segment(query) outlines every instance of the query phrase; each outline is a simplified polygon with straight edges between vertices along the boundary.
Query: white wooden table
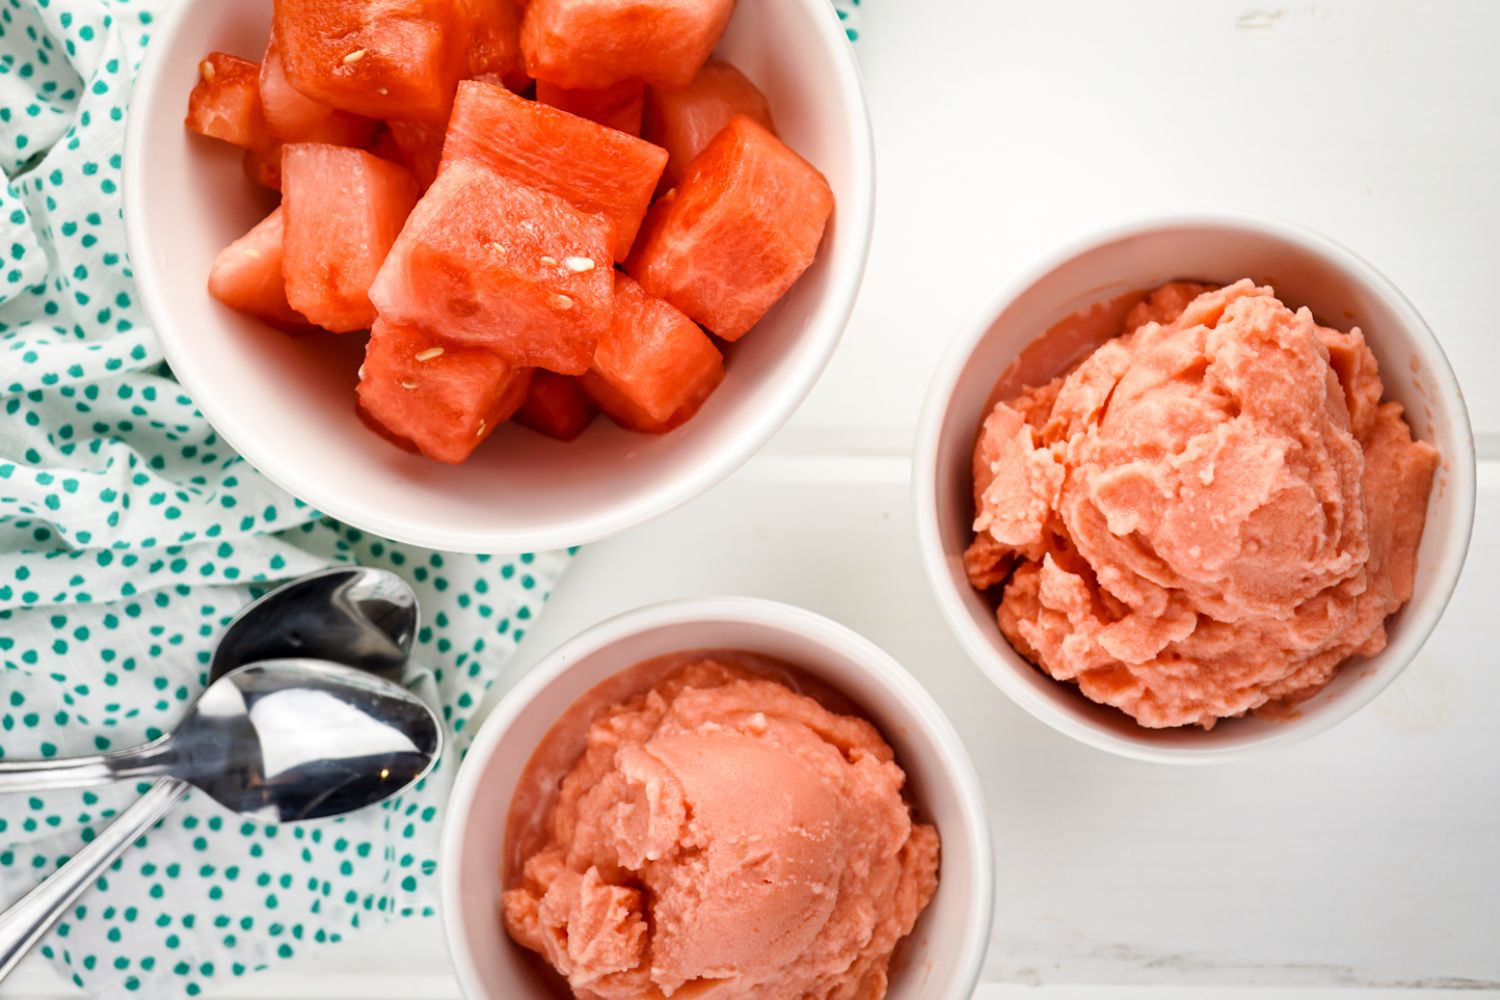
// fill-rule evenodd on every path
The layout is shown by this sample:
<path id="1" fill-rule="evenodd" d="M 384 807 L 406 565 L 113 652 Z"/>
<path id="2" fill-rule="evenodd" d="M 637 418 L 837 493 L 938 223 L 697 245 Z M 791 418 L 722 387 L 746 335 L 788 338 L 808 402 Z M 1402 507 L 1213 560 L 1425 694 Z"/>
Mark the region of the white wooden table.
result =
<path id="1" fill-rule="evenodd" d="M 849 335 L 820 385 L 776 443 L 728 482 L 665 520 L 584 552 L 506 676 L 506 684 L 556 643 L 598 619 L 650 600 L 720 591 L 775 596 L 836 617 L 885 645 L 930 687 L 961 731 L 986 783 L 998 862 L 998 911 L 981 997 L 1122 1000 L 1142 995 L 1225 1000 L 1313 995 L 1345 999 L 1397 988 L 1409 999 L 1462 988 L 1500 997 L 1500 626 L 1500 391 L 1500 334 L 1495 317 L 1500 228 L 1500 3 L 1487 0 L 870 0 L 860 50 L 878 134 L 880 189 L 876 244 Z M 1121 761 L 1072 743 L 1024 715 L 988 684 L 947 633 L 920 573 L 911 523 L 907 451 L 929 375 L 950 336 L 997 282 L 1064 238 L 1127 214 L 1188 205 L 1226 205 L 1283 215 L 1324 231 L 1366 255 L 1403 287 L 1436 329 L 1466 386 L 1483 464 L 1473 557 L 1445 622 L 1403 679 L 1360 716 L 1316 741 L 1256 762 L 1188 770 Z M 227 998 L 414 1000 L 458 997 L 436 922 L 410 922 L 313 954 L 215 995 Z M 10 1000 L 72 996 L 48 967 L 33 961 L 0 990 Z"/>

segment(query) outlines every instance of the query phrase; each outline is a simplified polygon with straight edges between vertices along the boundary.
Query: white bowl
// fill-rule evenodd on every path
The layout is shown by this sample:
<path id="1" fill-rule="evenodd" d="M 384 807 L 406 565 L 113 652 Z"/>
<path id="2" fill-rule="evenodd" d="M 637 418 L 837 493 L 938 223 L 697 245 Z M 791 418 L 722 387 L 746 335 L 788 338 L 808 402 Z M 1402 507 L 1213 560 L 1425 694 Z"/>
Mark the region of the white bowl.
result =
<path id="1" fill-rule="evenodd" d="M 1458 382 L 1436 339 L 1414 307 L 1369 263 L 1324 237 L 1285 222 L 1241 213 L 1211 212 L 1141 221 L 1104 231 L 1064 250 L 996 295 L 951 346 L 932 383 L 920 423 L 913 467 L 916 515 L 924 563 L 942 610 L 968 652 L 996 685 L 1029 712 L 1059 731 L 1098 748 L 1137 759 L 1203 763 L 1232 759 L 1299 741 L 1347 718 L 1376 697 L 1406 667 L 1436 625 L 1459 578 L 1468 546 L 1475 504 L 1475 460 L 1469 420 Z M 1053 680 L 1016 653 L 998 630 L 991 601 L 968 585 L 961 558 L 972 537 L 972 451 L 993 387 L 1018 352 L 1055 322 L 1090 304 L 1180 278 L 1227 282 L 1248 276 L 1273 288 L 1292 307 L 1308 306 L 1322 322 L 1344 329 L 1358 324 L 1376 355 L 1389 398 L 1403 403 L 1415 436 L 1436 446 L 1442 457 L 1420 548 L 1414 597 L 1389 623 L 1389 644 L 1375 657 L 1346 664 L 1334 681 L 1284 721 L 1248 717 L 1225 721 L 1208 732 L 1195 727 L 1166 730 L 1145 729 L 1119 710 L 1088 701 L 1073 685 Z"/>
<path id="2" fill-rule="evenodd" d="M 131 104 L 125 156 L 125 213 L 134 274 L 172 370 L 222 437 L 270 479 L 327 514 L 386 537 L 434 548 L 469 551 L 521 551 L 582 544 L 649 520 L 700 494 L 738 468 L 791 416 L 825 367 L 847 323 L 864 270 L 873 216 L 873 147 L 868 117 L 851 49 L 827 0 L 760 0 L 741 4 L 718 50 L 765 90 L 783 138 L 828 176 L 838 205 L 817 261 L 753 333 L 731 348 L 728 378 L 692 422 L 662 438 L 626 433 L 602 418 L 577 442 L 564 445 L 517 427 L 504 427 L 467 464 L 454 468 L 405 453 L 370 432 L 355 413 L 354 388 L 363 335 L 286 337 L 217 303 L 205 292 L 214 256 L 274 206 L 243 178 L 238 149 L 187 133 L 182 122 L 201 56 L 216 49 L 259 61 L 268 37 L 272 0 L 179 0 L 157 28 Z"/>
<path id="3" fill-rule="evenodd" d="M 888 1000 L 958 1000 L 969 997 L 979 976 L 989 934 L 993 905 L 993 872 L 984 801 L 976 774 L 958 735 L 926 690 L 885 652 L 848 629 L 811 612 L 766 600 L 728 597 L 669 602 L 637 610 L 598 624 L 547 656 L 509 693 L 486 722 L 465 758 L 448 808 L 441 852 L 443 920 L 459 980 L 469 1000 L 510 1000 L 549 995 L 531 956 L 510 941 L 499 919 L 504 826 L 518 779 L 539 742 L 565 710 L 597 684 L 638 662 L 668 653 L 704 648 L 736 648 L 773 656 L 800 667 L 857 703 L 889 742 L 908 777 L 908 789 L 923 818 L 935 824 L 941 838 L 940 887 L 895 961 Z"/>

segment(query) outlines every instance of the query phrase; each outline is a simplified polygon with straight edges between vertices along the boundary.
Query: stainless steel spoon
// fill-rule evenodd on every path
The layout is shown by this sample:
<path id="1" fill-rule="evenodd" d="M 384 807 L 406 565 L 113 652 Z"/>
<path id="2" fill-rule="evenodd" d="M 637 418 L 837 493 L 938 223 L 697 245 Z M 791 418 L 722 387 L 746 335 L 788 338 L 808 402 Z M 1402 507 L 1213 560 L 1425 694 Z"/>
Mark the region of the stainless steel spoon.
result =
<path id="1" fill-rule="evenodd" d="M 363 671 L 320 660 L 284 658 L 236 668 L 211 685 L 173 732 L 141 747 L 64 761 L 25 761 L 0 764 L 0 791 L 31 791 L 98 786 L 128 780 L 171 778 L 197 787 L 231 811 L 269 822 L 289 822 L 340 814 L 381 799 L 414 778 L 430 764 L 439 747 L 441 728 L 429 706 L 401 687 Z"/>
<path id="2" fill-rule="evenodd" d="M 0 916 L 0 980 L 6 976 L 85 887 L 93 883 L 129 845 L 145 833 L 195 785 L 230 810 L 264 821 L 293 822 L 339 815 L 372 805 L 407 787 L 429 771 L 439 757 L 443 741 L 441 721 L 425 703 L 397 685 L 352 668 L 317 660 L 278 660 L 241 667 L 213 684 L 178 730 L 133 756 L 126 767 L 72 771 L 73 785 L 97 784 L 127 777 L 170 775 L 157 783 L 50 878 Z"/>
<path id="3" fill-rule="evenodd" d="M 227 626 L 213 652 L 210 665 L 210 681 L 217 682 L 239 666 L 258 661 L 291 658 L 328 661 L 397 681 L 410 653 L 420 619 L 415 594 L 401 577 L 384 570 L 361 567 L 341 567 L 308 574 L 276 589 L 244 608 Z M 0 794 L 27 793 L 92 786 L 175 773 L 173 768 L 183 752 L 174 734 L 144 746 L 106 754 L 35 761 L 0 762 Z M 206 696 L 181 725 L 192 723 L 208 700 Z"/>
<path id="4" fill-rule="evenodd" d="M 278 588 L 245 609 L 230 623 L 212 659 L 211 674 L 216 681 L 251 656 L 278 657 L 300 653 L 336 660 L 354 668 L 386 675 L 399 675 L 417 631 L 419 613 L 415 596 L 402 579 L 384 570 L 355 567 L 333 569 L 309 575 Z M 0 916 L 0 980 L 4 979 L 82 892 L 110 867 L 128 846 L 144 834 L 182 798 L 189 786 L 178 778 L 162 778 L 116 819 L 114 823 L 44 882 Z"/>
<path id="5" fill-rule="evenodd" d="M 360 669 L 399 682 L 420 624 L 417 597 L 405 580 L 387 570 L 365 567 L 337 567 L 302 576 L 272 591 L 240 611 L 221 636 L 212 656 L 210 676 L 213 681 L 236 667 L 261 660 L 297 657 L 327 660 Z"/>

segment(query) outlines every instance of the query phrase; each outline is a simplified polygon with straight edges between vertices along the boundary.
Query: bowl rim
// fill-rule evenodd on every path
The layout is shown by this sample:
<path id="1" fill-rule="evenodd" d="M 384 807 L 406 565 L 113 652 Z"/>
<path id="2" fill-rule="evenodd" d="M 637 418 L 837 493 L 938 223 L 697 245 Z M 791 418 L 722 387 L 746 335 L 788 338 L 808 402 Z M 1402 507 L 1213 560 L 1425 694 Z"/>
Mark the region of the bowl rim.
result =
<path id="1" fill-rule="evenodd" d="M 1439 341 L 1416 307 L 1385 275 L 1352 249 L 1308 227 L 1272 215 L 1235 209 L 1192 207 L 1170 211 L 1136 213 L 1066 240 L 1003 283 L 973 312 L 948 346 L 931 381 L 919 418 L 912 461 L 913 512 L 925 575 L 949 628 L 989 680 L 1025 711 L 1058 732 L 1105 752 L 1140 761 L 1175 764 L 1210 764 L 1237 761 L 1296 744 L 1335 727 L 1369 704 L 1406 669 L 1439 623 L 1462 574 L 1472 534 L 1476 500 L 1476 460 L 1472 428 L 1461 386 Z M 1091 251 L 1122 240 L 1172 228 L 1228 228 L 1277 238 L 1300 246 L 1334 264 L 1383 300 L 1401 317 L 1404 333 L 1434 374 L 1439 392 L 1447 397 L 1457 423 L 1458 455 L 1447 456 L 1448 488 L 1453 491 L 1453 522 L 1436 561 L 1441 573 L 1420 603 L 1420 616 L 1404 623 L 1403 645 L 1410 647 L 1401 663 L 1366 678 L 1313 721 L 1290 720 L 1260 738 L 1233 745 L 1170 746 L 1146 741 L 1145 735 L 1127 736 L 1071 714 L 1062 707 L 1063 688 L 1040 693 L 1020 680 L 1019 671 L 1037 669 L 1016 655 L 1014 663 L 995 653 L 990 640 L 963 606 L 963 596 L 951 577 L 941 539 L 937 506 L 937 449 L 955 390 L 970 358 L 1001 314 L 1019 297 L 1054 270 Z"/>
<path id="2" fill-rule="evenodd" d="M 510 690 L 483 723 L 463 759 L 446 810 L 439 853 L 441 876 L 440 911 L 449 951 L 463 994 L 473 1000 L 486 996 L 464 936 L 465 921 L 459 901 L 464 877 L 457 862 L 483 772 L 512 726 L 542 691 L 582 660 L 630 636 L 668 626 L 713 621 L 750 625 L 807 638 L 861 668 L 874 682 L 892 692 L 940 753 L 942 772 L 952 786 L 963 815 L 963 833 L 974 845 L 975 876 L 970 880 L 962 944 L 951 993 L 952 1000 L 968 996 L 978 982 L 987 952 L 994 911 L 995 869 L 984 790 L 963 741 L 932 695 L 890 653 L 848 627 L 807 609 L 769 599 L 728 595 L 674 599 L 633 609 L 594 624 L 545 655 Z"/>
<path id="3" fill-rule="evenodd" d="M 836 213 L 851 219 L 846 248 L 831 264 L 829 284 L 801 337 L 817 343 L 797 367 L 779 375 L 760 410 L 767 418 L 742 422 L 708 461 L 681 464 L 626 504 L 609 503 L 569 520 L 534 529 L 514 529 L 500 524 L 482 528 L 461 528 L 368 508 L 336 487 L 337 479 L 288 461 L 276 442 L 261 440 L 233 407 L 220 402 L 215 393 L 194 391 L 213 384 L 185 345 L 188 337 L 175 334 L 172 311 L 161 289 L 171 280 L 150 270 L 146 231 L 148 180 L 147 109 L 160 103 L 169 69 L 162 54 L 198 6 L 210 6 L 210 0 L 182 0 L 161 16 L 131 95 L 124 150 L 123 209 L 128 251 L 142 302 L 172 374 L 225 443 L 272 483 L 325 515 L 391 540 L 445 551 L 474 552 L 545 550 L 580 545 L 606 538 L 669 513 L 725 480 L 759 452 L 790 420 L 826 369 L 850 321 L 867 266 L 873 234 L 875 203 L 875 147 L 871 119 L 856 58 L 832 7 L 824 0 L 795 0 L 821 28 L 817 34 L 842 111 L 852 174 L 851 190 L 839 199 Z"/>

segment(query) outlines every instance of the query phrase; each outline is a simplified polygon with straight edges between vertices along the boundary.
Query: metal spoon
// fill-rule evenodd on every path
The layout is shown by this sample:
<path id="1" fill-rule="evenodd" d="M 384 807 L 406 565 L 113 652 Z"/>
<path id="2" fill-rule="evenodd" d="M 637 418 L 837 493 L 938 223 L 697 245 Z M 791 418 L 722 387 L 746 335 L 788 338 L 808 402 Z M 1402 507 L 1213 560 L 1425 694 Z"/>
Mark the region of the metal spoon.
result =
<path id="1" fill-rule="evenodd" d="M 92 764 L 66 772 L 72 786 L 93 785 L 124 778 L 167 775 L 56 873 L 0 917 L 0 979 L 4 978 L 78 895 L 183 797 L 192 783 L 232 811 L 264 821 L 293 822 L 342 814 L 375 804 L 418 780 L 436 763 L 443 742 L 441 721 L 423 701 L 396 685 L 349 667 L 316 660 L 281 660 L 241 667 L 212 685 L 176 732 L 138 751 L 121 754 L 102 767 Z"/>
<path id="2" fill-rule="evenodd" d="M 416 595 L 404 579 L 386 570 L 366 567 L 337 567 L 302 576 L 272 591 L 242 610 L 225 629 L 214 651 L 210 671 L 211 681 L 243 664 L 270 659 L 301 657 L 333 661 L 399 682 L 419 626 L 419 609 Z"/>
<path id="3" fill-rule="evenodd" d="M 242 665 L 258 661 L 291 658 L 329 661 L 392 680 L 398 680 L 417 632 L 419 613 L 415 594 L 402 578 L 387 571 L 362 567 L 341 567 L 310 574 L 277 588 L 243 609 L 227 626 L 211 657 L 210 677 L 215 683 Z M 99 785 L 177 772 L 163 769 L 163 758 L 177 752 L 172 735 L 142 747 L 100 755 L 0 763 L 0 794 L 37 792 Z M 207 702 L 207 693 L 182 724 L 191 723 Z"/>
<path id="4" fill-rule="evenodd" d="M 198 787 L 229 810 L 270 822 L 298 821 L 339 814 L 383 798 L 428 767 L 439 746 L 441 729 L 429 706 L 403 688 L 359 670 L 320 660 L 287 658 L 239 667 L 211 685 L 173 732 L 141 747 L 61 761 L 0 763 L 0 791 L 32 791 L 92 787 L 128 780 L 171 778 Z"/>
<path id="5" fill-rule="evenodd" d="M 401 578 L 382 570 L 355 567 L 326 570 L 286 584 L 241 611 L 227 629 L 212 659 L 211 675 L 216 680 L 254 654 L 275 657 L 301 652 L 338 660 L 356 669 L 399 674 L 417 631 L 418 605 L 414 594 Z M 120 815 L 113 824 L 38 887 L 0 916 L 0 980 L 4 979 L 82 892 L 110 867 L 125 849 L 146 832 L 182 798 L 189 786 L 177 778 L 163 778 Z"/>

